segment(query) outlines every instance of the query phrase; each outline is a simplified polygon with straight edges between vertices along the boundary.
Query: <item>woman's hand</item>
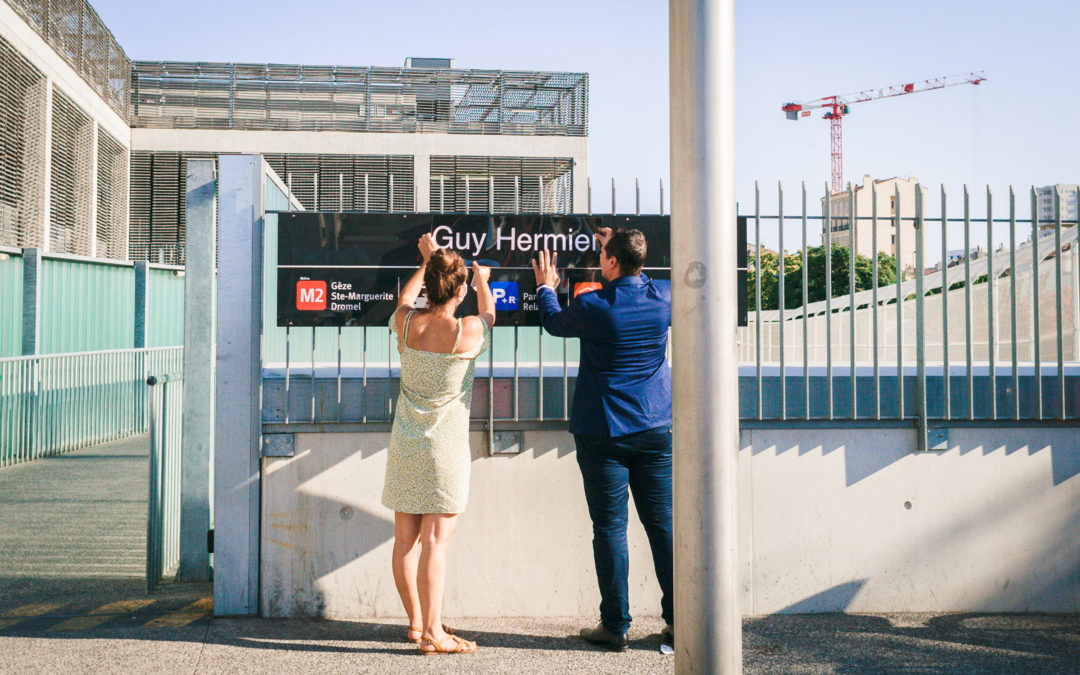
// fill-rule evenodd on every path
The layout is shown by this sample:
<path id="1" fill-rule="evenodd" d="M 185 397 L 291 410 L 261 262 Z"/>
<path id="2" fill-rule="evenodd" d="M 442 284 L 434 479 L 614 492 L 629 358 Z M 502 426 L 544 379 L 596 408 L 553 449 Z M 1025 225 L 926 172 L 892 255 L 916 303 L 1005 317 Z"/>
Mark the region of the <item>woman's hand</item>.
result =
<path id="1" fill-rule="evenodd" d="M 432 253 L 439 248 L 430 233 L 426 233 L 420 237 L 418 244 L 419 250 L 425 264 L 429 261 Z"/>
<path id="2" fill-rule="evenodd" d="M 539 252 L 537 258 L 532 261 L 532 265 L 537 285 L 548 285 L 554 290 L 558 288 L 559 284 L 559 275 L 556 267 L 557 253 L 550 253 L 545 250 Z"/>
<path id="3" fill-rule="evenodd" d="M 475 287 L 481 282 L 486 286 L 489 282 L 491 268 L 481 265 L 474 262 L 471 267 L 473 271 L 473 286 Z"/>

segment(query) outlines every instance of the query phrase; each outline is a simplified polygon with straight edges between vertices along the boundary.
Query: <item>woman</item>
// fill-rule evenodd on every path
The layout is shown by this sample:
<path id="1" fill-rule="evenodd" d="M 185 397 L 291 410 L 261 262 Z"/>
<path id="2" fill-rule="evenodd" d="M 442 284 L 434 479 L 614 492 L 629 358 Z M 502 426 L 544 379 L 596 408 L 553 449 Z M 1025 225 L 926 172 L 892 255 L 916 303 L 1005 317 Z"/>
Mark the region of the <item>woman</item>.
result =
<path id="1" fill-rule="evenodd" d="M 476 651 L 476 644 L 454 635 L 442 624 L 441 613 L 447 548 L 458 517 L 467 504 L 471 458 L 468 431 L 475 359 L 487 346 L 495 316 L 494 302 L 488 283 L 490 269 L 472 264 L 479 315 L 455 319 L 456 310 L 466 294 L 467 269 L 458 253 L 438 249 L 429 233 L 418 241 L 423 263 L 401 290 L 398 306 L 389 324 L 396 335 L 401 359 L 400 394 L 395 409 L 382 504 L 395 511 L 395 540 L 392 563 L 395 582 L 409 620 L 408 640 L 418 643 L 423 653 L 464 653 Z M 415 305 L 423 284 L 427 292 L 427 308 L 417 310 Z"/>

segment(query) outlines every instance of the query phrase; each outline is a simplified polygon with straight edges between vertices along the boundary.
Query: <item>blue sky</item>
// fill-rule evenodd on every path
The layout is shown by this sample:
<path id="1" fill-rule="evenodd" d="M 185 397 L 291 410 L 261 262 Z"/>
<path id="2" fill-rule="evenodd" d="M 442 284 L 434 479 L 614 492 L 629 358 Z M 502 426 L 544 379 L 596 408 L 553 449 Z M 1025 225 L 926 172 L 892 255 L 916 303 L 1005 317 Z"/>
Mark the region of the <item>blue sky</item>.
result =
<path id="1" fill-rule="evenodd" d="M 755 178 L 768 193 L 762 203 L 770 204 L 778 180 L 793 194 L 804 179 L 817 195 L 829 177 L 828 124 L 819 114 L 791 123 L 781 113 L 780 104 L 974 70 L 985 70 L 988 82 L 855 105 L 844 123 L 845 177 L 915 175 L 930 185 L 945 184 L 958 196 L 961 184 L 991 185 L 1002 200 L 1010 183 L 1024 190 L 1033 185 L 1080 182 L 1080 143 L 1072 119 L 1080 101 L 1070 50 L 1080 23 L 1080 3 L 1050 0 L 1018 2 L 956 0 L 842 3 L 740 0 L 736 7 L 738 194 L 744 210 L 751 203 Z M 633 210 L 633 178 L 643 181 L 643 210 L 655 211 L 659 181 L 668 177 L 668 35 L 666 2 L 553 0 L 540 3 L 453 2 L 361 3 L 337 0 L 304 2 L 190 1 L 179 4 L 133 3 L 128 0 L 92 0 L 94 6 L 133 59 L 226 61 L 399 66 L 406 56 L 454 57 L 459 67 L 587 71 L 591 79 L 589 168 L 598 210 L 611 202 L 606 187 L 616 179 L 620 211 Z"/>

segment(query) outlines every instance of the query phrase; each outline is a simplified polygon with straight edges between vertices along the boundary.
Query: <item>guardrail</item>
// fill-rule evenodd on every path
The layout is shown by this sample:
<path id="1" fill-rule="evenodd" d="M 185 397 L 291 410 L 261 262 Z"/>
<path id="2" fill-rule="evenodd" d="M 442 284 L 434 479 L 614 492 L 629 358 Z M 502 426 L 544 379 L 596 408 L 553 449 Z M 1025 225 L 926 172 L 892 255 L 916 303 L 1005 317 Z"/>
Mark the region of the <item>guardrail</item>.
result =
<path id="1" fill-rule="evenodd" d="M 66 452 L 90 445 L 145 432 L 149 426 L 145 381 L 150 373 L 182 371 L 182 347 L 127 349 L 4 358 L 0 359 L 0 467 Z"/>
<path id="2" fill-rule="evenodd" d="M 180 553 L 180 517 L 181 501 L 183 381 L 182 371 L 159 375 L 151 375 L 145 380 L 149 390 L 149 419 L 150 441 L 149 483 L 146 552 L 146 592 L 151 593 L 162 578 L 175 575 L 179 567 Z"/>

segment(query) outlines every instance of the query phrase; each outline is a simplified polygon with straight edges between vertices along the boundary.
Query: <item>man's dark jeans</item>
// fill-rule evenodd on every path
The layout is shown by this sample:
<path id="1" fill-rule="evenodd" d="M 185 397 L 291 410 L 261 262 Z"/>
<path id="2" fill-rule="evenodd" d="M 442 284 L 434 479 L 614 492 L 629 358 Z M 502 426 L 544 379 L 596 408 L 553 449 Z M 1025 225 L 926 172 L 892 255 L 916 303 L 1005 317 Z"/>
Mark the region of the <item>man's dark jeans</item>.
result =
<path id="1" fill-rule="evenodd" d="M 575 436 L 577 460 L 582 473 L 586 498 L 593 525 L 594 558 L 601 595 L 601 621 L 608 630 L 620 635 L 627 632 L 631 621 L 628 598 L 628 551 L 626 533 L 628 514 L 628 488 L 632 491 L 638 514 L 649 540 L 656 574 L 662 593 L 662 615 L 667 624 L 673 624 L 672 469 L 672 443 L 670 425 L 618 437 Z"/>

